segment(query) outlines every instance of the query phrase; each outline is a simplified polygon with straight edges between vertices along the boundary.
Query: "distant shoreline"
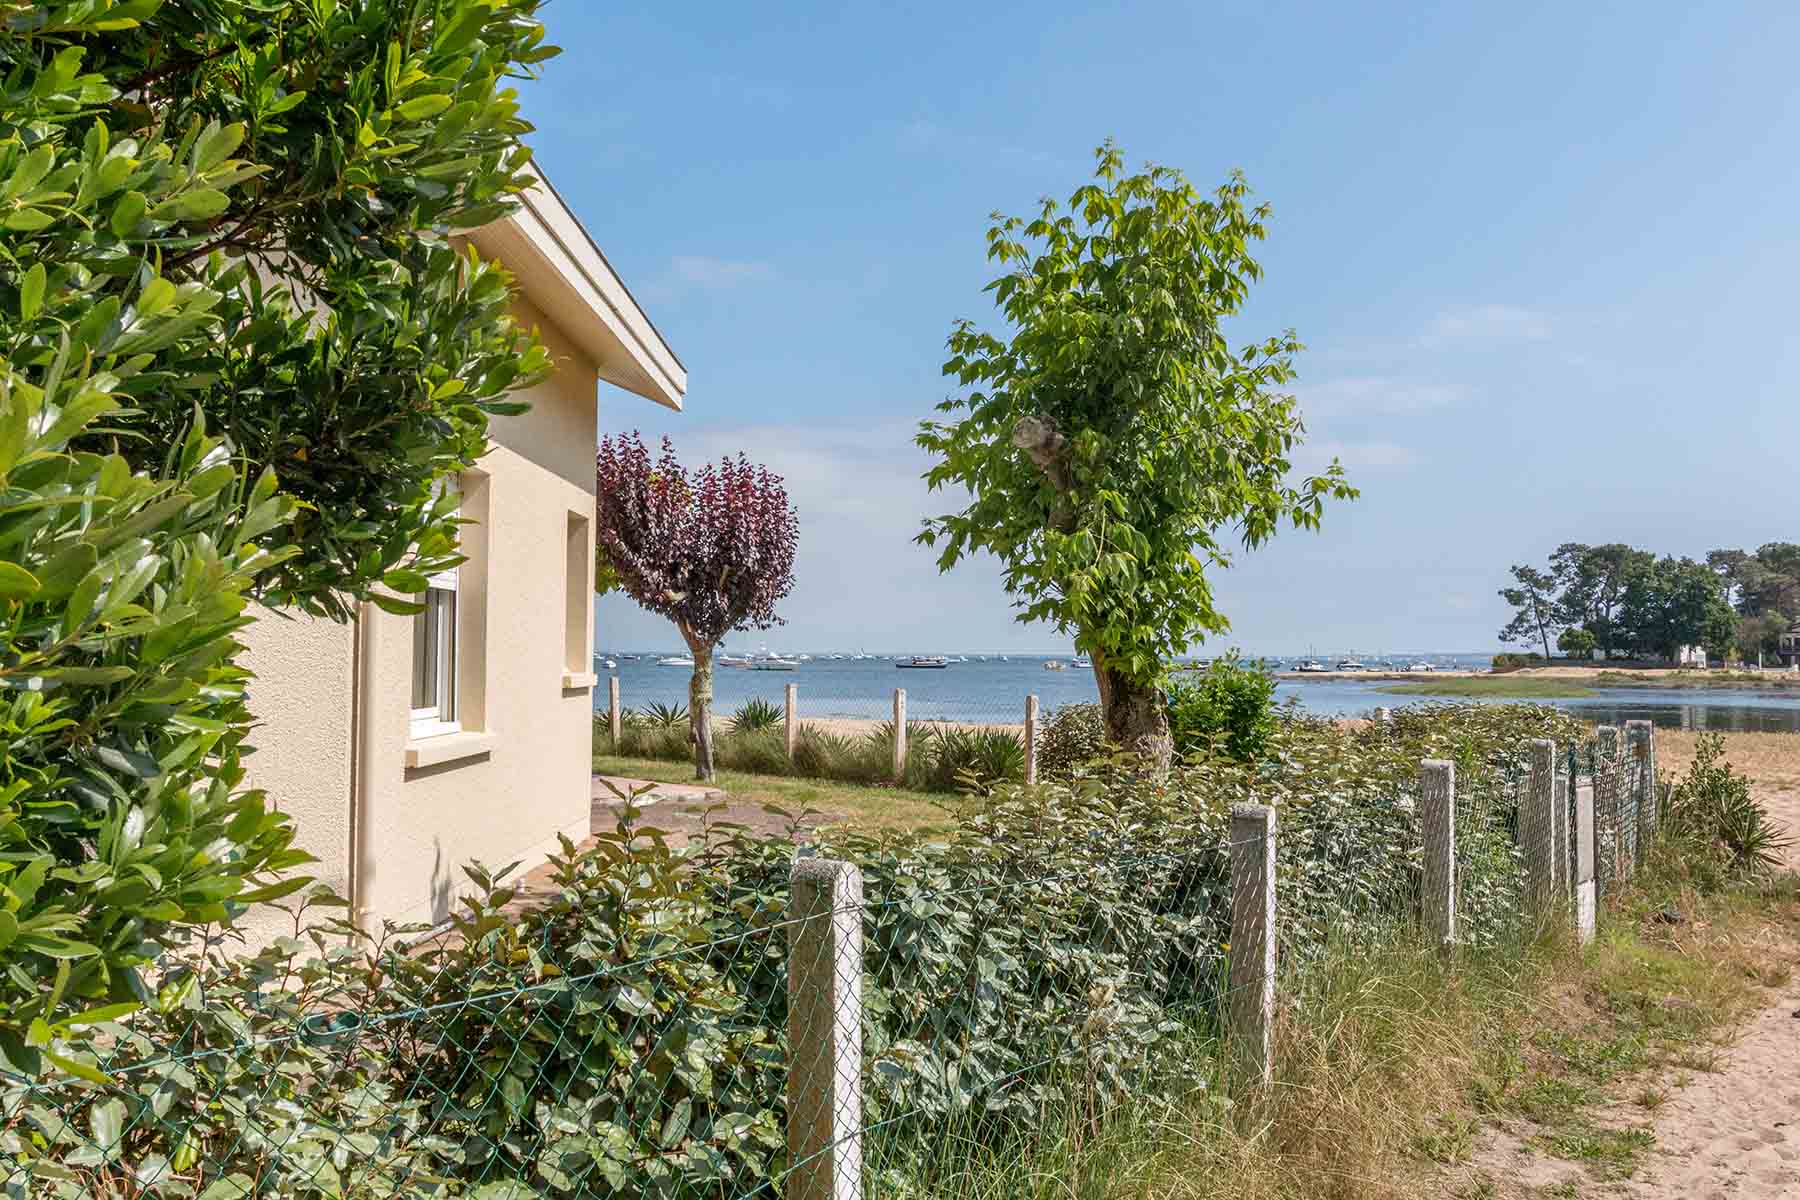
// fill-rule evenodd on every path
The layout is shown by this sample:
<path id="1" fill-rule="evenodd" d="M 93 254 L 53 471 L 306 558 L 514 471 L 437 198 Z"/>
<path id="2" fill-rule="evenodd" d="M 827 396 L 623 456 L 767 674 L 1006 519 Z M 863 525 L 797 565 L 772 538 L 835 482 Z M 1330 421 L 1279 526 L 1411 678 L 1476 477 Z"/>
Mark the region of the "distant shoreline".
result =
<path id="1" fill-rule="evenodd" d="M 1800 673 L 1778 669 L 1756 670 L 1676 668 L 1620 669 L 1597 663 L 1593 667 L 1564 665 L 1522 668 L 1510 671 L 1440 669 L 1431 672 L 1375 671 L 1275 672 L 1274 678 L 1284 681 L 1358 681 L 1428 685 L 1435 680 L 1493 680 L 1499 692 L 1499 680 L 1561 681 L 1576 686 L 1591 688 L 1636 688 L 1666 690 L 1763 688 L 1800 691 Z"/>

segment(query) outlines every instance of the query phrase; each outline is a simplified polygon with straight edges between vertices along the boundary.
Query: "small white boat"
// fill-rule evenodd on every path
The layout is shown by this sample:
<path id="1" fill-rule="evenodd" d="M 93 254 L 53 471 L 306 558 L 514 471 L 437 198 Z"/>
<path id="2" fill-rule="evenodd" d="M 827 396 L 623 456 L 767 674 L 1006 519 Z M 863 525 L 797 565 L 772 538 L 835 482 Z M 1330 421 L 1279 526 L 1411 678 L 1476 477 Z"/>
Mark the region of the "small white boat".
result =
<path id="1" fill-rule="evenodd" d="M 1434 665 L 1428 662 L 1420 661 L 1411 664 L 1405 669 L 1409 672 L 1433 672 L 1435 669 Z"/>
<path id="2" fill-rule="evenodd" d="M 1043 663 L 1043 669 L 1047 670 L 1058 671 L 1065 670 L 1067 664 L 1059 660 L 1048 660 Z"/>
<path id="3" fill-rule="evenodd" d="M 1335 670 L 1345 672 L 1359 672 L 1367 669 L 1364 663 L 1353 657 L 1340 660 L 1337 664 Z"/>
<path id="4" fill-rule="evenodd" d="M 692 668 L 696 665 L 691 656 L 678 655 L 665 657 L 658 659 L 658 665 L 665 666 Z"/>
<path id="5" fill-rule="evenodd" d="M 797 660 L 785 659 L 778 656 L 770 656 L 749 661 L 748 669 L 762 671 L 793 671 L 798 669 L 800 664 Z"/>
<path id="6" fill-rule="evenodd" d="M 1308 659 L 1301 661 L 1295 669 L 1301 673 L 1326 673 L 1329 669 L 1324 663 L 1315 659 Z"/>
<path id="7" fill-rule="evenodd" d="M 901 669 L 946 669 L 950 664 L 950 660 L 942 656 L 915 656 L 904 661 L 897 662 L 896 666 Z"/>
<path id="8" fill-rule="evenodd" d="M 610 659 L 606 659 L 603 663 L 604 668 L 611 670 L 617 668 L 617 661 Z"/>
<path id="9" fill-rule="evenodd" d="M 1078 657 L 1073 659 L 1070 665 L 1076 668 L 1085 669 L 1091 669 L 1091 661 L 1086 658 Z"/>

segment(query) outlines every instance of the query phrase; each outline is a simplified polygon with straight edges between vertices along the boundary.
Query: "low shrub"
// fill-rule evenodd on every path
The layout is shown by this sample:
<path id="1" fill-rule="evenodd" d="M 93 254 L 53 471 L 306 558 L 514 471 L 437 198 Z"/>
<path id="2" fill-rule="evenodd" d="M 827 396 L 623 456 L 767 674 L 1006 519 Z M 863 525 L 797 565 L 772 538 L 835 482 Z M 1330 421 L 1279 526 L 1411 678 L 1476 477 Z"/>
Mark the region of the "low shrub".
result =
<path id="1" fill-rule="evenodd" d="M 1068 704 L 1057 708 L 1041 725 L 1038 736 L 1038 773 L 1041 780 L 1068 780 L 1081 768 L 1106 758 L 1109 753 L 1109 745 L 1100 706 L 1096 704 Z"/>
<path id="2" fill-rule="evenodd" d="M 786 709 L 760 697 L 752 697 L 739 707 L 730 717 L 730 731 L 734 733 L 768 733 L 784 726 L 786 718 Z"/>
<path id="3" fill-rule="evenodd" d="M 0 1103 L 36 1132 L 6 1141 L 11 1182 L 93 1189 L 126 1168 L 175 1195 L 230 1177 L 243 1197 L 456 1194 L 480 1182 L 522 1180 L 540 1197 L 745 1194 L 784 1171 L 787 906 L 793 847 L 716 827 L 678 851 L 626 813 L 592 851 L 563 846 L 548 900 L 522 912 L 507 881 L 472 868 L 478 895 L 458 913 L 448 936 L 418 946 L 414 928 L 344 945 L 345 927 L 330 924 L 247 959 L 218 949 L 165 971 L 156 1005 L 125 1024 L 99 1022 L 59 1053 L 108 1066 L 110 1083 L 0 1084 Z M 1209 1036 L 1228 948 L 1230 806 L 1253 799 L 1280 809 L 1277 873 L 1283 974 L 1323 961 L 1331 950 L 1394 942 L 1412 929 L 1421 838 L 1410 792 L 1420 750 L 1461 752 L 1473 778 L 1508 770 L 1525 752 L 1511 740 L 1549 719 L 1443 707 L 1430 729 L 1409 717 L 1387 738 L 1309 720 L 1282 722 L 1254 767 L 1206 751 L 1161 782 L 1123 777 L 996 792 L 947 836 L 821 830 L 819 853 L 859 864 L 866 894 L 865 1078 L 869 1153 L 902 1195 L 912 1157 L 953 1122 L 986 1140 L 1027 1135 L 1045 1112 L 1074 1101 L 1091 1121 L 1133 1093 L 1185 1078 L 1194 1036 Z M 1471 937 L 1499 943 L 1522 925 L 1514 902 L 1489 908 Z M 1509 814 L 1494 804 L 1473 809 L 1459 837 L 1493 838 Z M 836 747 L 829 734 L 807 729 L 802 743 Z"/>
<path id="4" fill-rule="evenodd" d="M 734 726 L 732 732 L 717 739 L 715 745 L 715 762 L 721 768 L 751 773 L 768 774 L 786 773 L 790 770 L 784 734 L 768 731 L 738 732 Z"/>
<path id="5" fill-rule="evenodd" d="M 1664 788 L 1664 835 L 1680 845 L 1683 858 L 1696 867 L 1714 866 L 1715 880 L 1766 874 L 1780 867 L 1791 838 L 1782 834 L 1763 805 L 1752 796 L 1749 780 L 1723 760 L 1723 735 L 1712 733 L 1699 736 L 1693 760 L 1686 774 Z"/>
<path id="6" fill-rule="evenodd" d="M 1529 667 L 1546 665 L 1548 660 L 1538 653 L 1525 653 L 1503 652 L 1493 656 L 1490 667 L 1494 673 L 1503 673 Z"/>
<path id="7" fill-rule="evenodd" d="M 1180 672 L 1171 677 L 1168 689 L 1169 722 L 1176 754 L 1188 754 L 1207 744 L 1218 743 L 1233 760 L 1250 761 L 1265 754 L 1278 721 L 1275 699 L 1276 680 L 1260 663 L 1244 664 L 1234 652 L 1213 662 L 1204 672 Z"/>
<path id="8" fill-rule="evenodd" d="M 950 726 L 941 731 L 931 740 L 929 772 L 926 791 L 987 793 L 997 784 L 1023 779 L 1024 747 L 1020 737 L 1006 730 L 993 730 Z"/>
<path id="9" fill-rule="evenodd" d="M 809 723 L 802 723 L 797 733 L 796 746 L 792 766 L 794 774 L 807 778 L 844 778 L 856 753 L 855 741 L 843 735 L 825 730 Z"/>

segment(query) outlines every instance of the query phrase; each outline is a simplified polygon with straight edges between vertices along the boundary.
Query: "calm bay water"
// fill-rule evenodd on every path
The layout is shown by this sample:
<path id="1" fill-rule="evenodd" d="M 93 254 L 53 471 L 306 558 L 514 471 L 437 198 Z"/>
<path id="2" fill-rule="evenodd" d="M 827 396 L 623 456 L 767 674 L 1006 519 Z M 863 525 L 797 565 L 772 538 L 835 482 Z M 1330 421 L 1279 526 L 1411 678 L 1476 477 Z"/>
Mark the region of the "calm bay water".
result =
<path id="1" fill-rule="evenodd" d="M 1026 694 L 1037 694 L 1046 713 L 1063 704 L 1098 700 L 1092 672 L 1084 668 L 1044 669 L 1046 658 L 1069 663 L 1068 655 L 995 656 L 955 663 L 942 670 L 899 669 L 889 657 L 862 659 L 813 659 L 785 672 L 719 668 L 715 677 L 715 709 L 727 713 L 753 696 L 781 705 L 787 683 L 798 685 L 803 719 L 842 717 L 885 719 L 891 716 L 893 688 L 905 688 L 910 719 L 1003 723 L 1022 721 Z M 1600 724 L 1647 718 L 1662 727 L 1735 731 L 1800 731 L 1800 687 L 1789 689 L 1601 689 L 1593 697 L 1544 700 Z M 1364 716 L 1376 707 L 1398 707 L 1432 697 L 1385 694 L 1383 680 L 1281 680 L 1277 700 L 1295 699 L 1304 712 L 1332 716 Z M 625 706 L 638 709 L 653 703 L 686 705 L 689 668 L 658 665 L 655 654 L 632 660 L 615 658 L 616 668 L 595 665 L 601 677 L 618 676 Z M 1392 662 L 1410 662 L 1421 656 L 1443 667 L 1485 667 L 1486 655 L 1389 656 Z M 607 706 L 605 683 L 594 692 L 596 709 Z"/>

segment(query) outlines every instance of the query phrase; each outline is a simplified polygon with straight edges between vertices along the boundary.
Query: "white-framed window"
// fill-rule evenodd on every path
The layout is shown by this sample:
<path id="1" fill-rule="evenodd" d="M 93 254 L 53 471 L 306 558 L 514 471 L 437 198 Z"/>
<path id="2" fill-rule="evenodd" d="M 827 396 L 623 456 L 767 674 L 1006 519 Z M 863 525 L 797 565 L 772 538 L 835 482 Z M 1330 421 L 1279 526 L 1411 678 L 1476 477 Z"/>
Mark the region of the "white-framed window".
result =
<path id="1" fill-rule="evenodd" d="M 425 609 L 413 618 L 410 734 L 414 739 L 461 731 L 457 703 L 457 680 L 459 664 L 458 568 L 454 568 L 432 577 L 423 599 Z M 446 490 L 457 491 L 456 482 L 446 480 Z"/>

